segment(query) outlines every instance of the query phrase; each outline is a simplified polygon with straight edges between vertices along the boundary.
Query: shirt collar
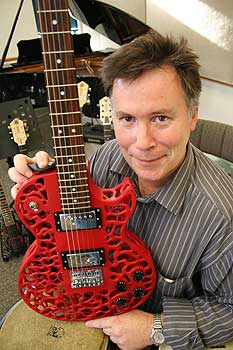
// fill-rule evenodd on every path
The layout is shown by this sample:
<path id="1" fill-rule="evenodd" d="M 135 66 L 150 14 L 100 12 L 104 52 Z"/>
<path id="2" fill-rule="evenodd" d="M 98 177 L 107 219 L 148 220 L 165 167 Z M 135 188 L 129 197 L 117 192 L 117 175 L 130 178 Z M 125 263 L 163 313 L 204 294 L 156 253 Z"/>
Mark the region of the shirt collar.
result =
<path id="1" fill-rule="evenodd" d="M 118 148 L 119 153 L 117 159 L 111 167 L 111 171 L 120 175 L 120 182 L 125 177 L 130 177 L 134 183 L 138 197 L 137 199 L 138 201 L 147 203 L 154 200 L 167 209 L 176 215 L 182 207 L 184 199 L 190 185 L 191 181 L 191 176 L 193 169 L 194 162 L 194 158 L 193 151 L 191 143 L 188 143 L 187 147 L 187 151 L 185 159 L 180 167 L 174 176 L 167 184 L 162 187 L 156 192 L 148 196 L 140 197 L 139 193 L 137 176 L 134 172 L 129 166 L 125 160 L 119 149 Z"/>

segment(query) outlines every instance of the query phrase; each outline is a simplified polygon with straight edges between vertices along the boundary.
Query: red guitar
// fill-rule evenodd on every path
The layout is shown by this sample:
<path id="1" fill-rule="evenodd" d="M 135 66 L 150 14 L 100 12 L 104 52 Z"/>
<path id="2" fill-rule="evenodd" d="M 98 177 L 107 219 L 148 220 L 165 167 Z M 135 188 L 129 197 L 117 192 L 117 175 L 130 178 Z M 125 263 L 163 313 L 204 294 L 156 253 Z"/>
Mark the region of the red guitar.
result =
<path id="1" fill-rule="evenodd" d="M 24 300 L 32 309 L 45 316 L 61 320 L 78 321 L 113 315 L 125 312 L 137 307 L 148 298 L 154 287 L 156 274 L 151 256 L 144 243 L 125 227 L 135 207 L 135 194 L 130 179 L 124 179 L 122 183 L 114 188 L 104 189 L 96 186 L 91 179 L 86 163 L 85 153 L 74 63 L 67 0 L 38 0 L 46 81 L 53 136 L 56 165 L 56 169 L 36 174 L 22 186 L 15 201 L 15 207 L 19 217 L 29 230 L 34 234 L 36 239 L 25 254 L 19 276 L 19 289 Z"/>

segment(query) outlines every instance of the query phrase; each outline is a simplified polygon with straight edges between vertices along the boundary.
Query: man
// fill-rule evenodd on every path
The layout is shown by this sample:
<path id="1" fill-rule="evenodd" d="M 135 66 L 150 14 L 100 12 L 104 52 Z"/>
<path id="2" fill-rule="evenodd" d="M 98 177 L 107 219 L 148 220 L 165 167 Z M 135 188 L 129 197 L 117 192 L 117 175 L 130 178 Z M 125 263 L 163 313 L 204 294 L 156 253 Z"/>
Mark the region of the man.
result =
<path id="1" fill-rule="evenodd" d="M 113 120 L 116 139 L 101 146 L 91 160 L 91 172 L 94 180 L 100 187 L 114 187 L 125 177 L 130 177 L 134 184 L 137 196 L 136 208 L 127 227 L 145 241 L 151 252 L 157 270 L 158 278 L 154 292 L 140 310 L 135 310 L 119 315 L 86 322 L 86 326 L 101 328 L 121 350 L 139 350 L 154 343 L 157 347 L 165 342 L 174 349 L 203 349 L 207 346 L 214 346 L 227 343 L 233 339 L 233 231 L 232 227 L 233 207 L 233 180 L 189 142 L 190 133 L 195 129 L 198 116 L 198 103 L 201 87 L 197 58 L 184 39 L 178 40 L 151 31 L 145 35 L 122 47 L 106 59 L 102 71 L 102 76 L 106 91 L 112 99 Z M 36 162 L 41 167 L 46 166 L 50 157 L 43 152 L 39 152 L 34 159 L 21 155 L 15 156 L 15 168 L 9 169 L 9 175 L 16 184 L 11 191 L 14 198 L 19 187 L 32 173 L 26 164 Z"/>

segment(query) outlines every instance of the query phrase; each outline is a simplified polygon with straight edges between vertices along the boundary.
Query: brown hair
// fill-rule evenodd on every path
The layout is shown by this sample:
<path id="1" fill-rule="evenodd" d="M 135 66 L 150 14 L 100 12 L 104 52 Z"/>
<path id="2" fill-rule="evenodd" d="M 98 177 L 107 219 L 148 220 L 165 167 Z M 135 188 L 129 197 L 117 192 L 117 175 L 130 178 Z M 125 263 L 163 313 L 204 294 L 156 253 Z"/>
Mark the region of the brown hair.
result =
<path id="1" fill-rule="evenodd" d="M 155 31 L 151 30 L 145 34 L 139 37 L 129 43 L 122 46 L 108 57 L 104 59 L 104 65 L 100 71 L 106 94 L 111 96 L 114 80 L 119 78 L 122 79 L 135 80 L 146 70 L 161 69 L 163 66 L 168 65 L 174 67 L 180 79 L 183 89 L 188 107 L 191 113 L 193 113 L 194 107 L 198 105 L 199 98 L 201 90 L 201 81 L 199 71 L 200 66 L 197 61 L 198 57 L 187 44 L 187 40 L 182 37 L 179 40 L 167 35 L 163 36 Z"/>

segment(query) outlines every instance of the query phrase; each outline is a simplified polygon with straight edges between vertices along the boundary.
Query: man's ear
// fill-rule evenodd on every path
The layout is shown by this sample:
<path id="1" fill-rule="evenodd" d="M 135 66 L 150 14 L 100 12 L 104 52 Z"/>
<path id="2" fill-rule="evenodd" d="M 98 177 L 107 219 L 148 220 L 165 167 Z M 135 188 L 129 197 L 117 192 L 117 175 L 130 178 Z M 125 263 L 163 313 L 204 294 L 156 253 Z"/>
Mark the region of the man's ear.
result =
<path id="1" fill-rule="evenodd" d="M 190 130 L 191 132 L 195 130 L 197 124 L 198 118 L 198 106 L 196 106 L 194 110 L 194 111 L 191 121 Z"/>

